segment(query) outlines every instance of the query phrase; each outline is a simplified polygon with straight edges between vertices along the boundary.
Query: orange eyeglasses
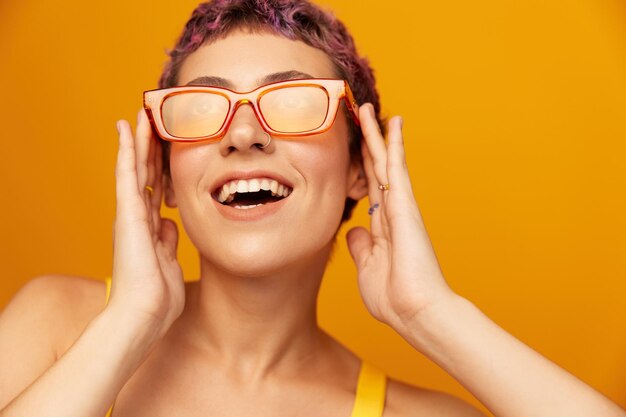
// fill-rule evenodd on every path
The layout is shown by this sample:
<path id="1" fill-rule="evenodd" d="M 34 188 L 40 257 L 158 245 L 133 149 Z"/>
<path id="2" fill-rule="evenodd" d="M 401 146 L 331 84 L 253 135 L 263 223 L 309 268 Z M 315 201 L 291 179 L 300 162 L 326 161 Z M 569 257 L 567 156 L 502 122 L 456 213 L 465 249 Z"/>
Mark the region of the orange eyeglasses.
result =
<path id="1" fill-rule="evenodd" d="M 184 86 L 153 90 L 144 92 L 144 107 L 153 126 L 161 138 L 170 141 L 182 142 L 217 141 L 225 134 L 238 107 L 244 104 L 250 104 L 258 121 L 266 132 L 276 137 L 289 137 L 306 136 L 321 133 L 330 129 L 336 117 L 341 99 L 345 100 L 346 105 L 355 123 L 359 126 L 358 113 L 358 106 L 346 81 L 337 79 L 297 79 L 266 84 L 248 92 L 240 93 L 226 88 L 209 86 Z"/>

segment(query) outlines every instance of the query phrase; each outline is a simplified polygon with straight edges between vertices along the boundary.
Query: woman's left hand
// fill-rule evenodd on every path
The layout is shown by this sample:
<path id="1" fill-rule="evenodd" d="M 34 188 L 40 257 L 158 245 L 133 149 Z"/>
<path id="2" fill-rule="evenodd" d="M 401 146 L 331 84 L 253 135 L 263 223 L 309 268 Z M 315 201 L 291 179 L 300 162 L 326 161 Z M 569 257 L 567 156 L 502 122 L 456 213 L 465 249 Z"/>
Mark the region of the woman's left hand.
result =
<path id="1" fill-rule="evenodd" d="M 464 386 L 496 416 L 550 416 L 554 415 L 626 417 L 624 410 L 590 387 L 531 349 L 499 327 L 470 302 L 455 294 L 448 286 L 441 271 L 413 195 L 404 154 L 401 118 L 393 117 L 389 123 L 387 147 L 378 128 L 372 106 L 367 104 L 360 108 L 360 120 L 365 139 L 363 148 L 364 168 L 368 180 L 370 205 L 380 205 L 372 212 L 370 232 L 361 227 L 350 230 L 347 237 L 349 248 L 357 266 L 359 287 L 366 306 L 373 316 L 389 325 L 414 347 L 436 363 Z M 379 184 L 389 184 L 389 190 L 379 190 Z"/>
<path id="2" fill-rule="evenodd" d="M 378 126 L 372 105 L 367 103 L 360 107 L 360 120 L 364 138 L 362 149 L 364 168 L 367 177 L 371 219 L 370 230 L 360 227 L 349 230 L 347 237 L 348 246 L 358 271 L 358 284 L 367 309 L 375 318 L 398 330 L 410 321 L 414 320 L 426 308 L 454 294 L 445 281 L 427 233 L 416 201 L 413 194 L 405 157 L 402 132 L 402 119 L 396 116 L 389 121 L 387 146 Z M 386 184 L 390 185 L 387 189 L 379 189 Z"/>

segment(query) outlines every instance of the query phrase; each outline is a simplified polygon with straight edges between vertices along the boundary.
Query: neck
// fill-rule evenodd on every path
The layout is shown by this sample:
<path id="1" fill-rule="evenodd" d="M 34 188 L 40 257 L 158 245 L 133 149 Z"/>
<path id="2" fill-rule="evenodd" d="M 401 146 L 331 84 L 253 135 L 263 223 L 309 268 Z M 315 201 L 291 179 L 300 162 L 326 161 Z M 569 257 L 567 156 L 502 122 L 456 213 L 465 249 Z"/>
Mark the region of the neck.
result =
<path id="1" fill-rule="evenodd" d="M 290 373 L 308 365 L 323 348 L 325 334 L 317 325 L 317 296 L 331 247 L 314 259 L 301 265 L 263 276 L 245 277 L 219 269 L 201 257 L 201 278 L 189 292 L 185 310 L 188 326 L 186 333 L 191 338 L 190 342 L 215 361 L 215 365 L 236 376 L 250 380 L 261 379 L 272 373 Z"/>

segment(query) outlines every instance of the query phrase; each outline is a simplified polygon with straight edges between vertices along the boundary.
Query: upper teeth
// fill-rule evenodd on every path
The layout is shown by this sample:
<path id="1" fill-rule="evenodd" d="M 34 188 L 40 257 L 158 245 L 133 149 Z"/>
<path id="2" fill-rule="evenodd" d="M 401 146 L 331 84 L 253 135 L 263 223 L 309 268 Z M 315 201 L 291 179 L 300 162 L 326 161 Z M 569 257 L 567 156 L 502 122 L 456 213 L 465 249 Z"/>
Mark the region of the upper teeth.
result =
<path id="1" fill-rule="evenodd" d="M 279 183 L 275 180 L 264 178 L 253 178 L 255 179 L 239 180 L 233 180 L 226 183 L 217 191 L 217 199 L 220 203 L 229 202 L 233 200 L 236 193 L 257 192 L 261 190 L 271 191 L 272 196 L 279 197 L 286 197 L 291 193 L 292 189 L 285 185 Z"/>

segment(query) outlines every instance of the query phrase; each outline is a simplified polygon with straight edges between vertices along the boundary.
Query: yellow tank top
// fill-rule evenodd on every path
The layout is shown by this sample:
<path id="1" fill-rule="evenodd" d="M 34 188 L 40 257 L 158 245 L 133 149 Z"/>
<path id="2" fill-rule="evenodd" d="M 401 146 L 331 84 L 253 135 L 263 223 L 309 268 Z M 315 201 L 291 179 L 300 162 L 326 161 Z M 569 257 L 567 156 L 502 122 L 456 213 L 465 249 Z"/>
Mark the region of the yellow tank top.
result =
<path id="1" fill-rule="evenodd" d="M 374 366 L 362 360 L 358 379 L 355 400 L 352 412 L 351 417 L 382 417 L 386 394 L 386 375 L 380 370 Z M 106 296 L 105 305 L 108 301 L 111 288 L 111 278 L 106 278 Z M 113 406 L 107 412 L 106 417 L 111 417 Z"/>

